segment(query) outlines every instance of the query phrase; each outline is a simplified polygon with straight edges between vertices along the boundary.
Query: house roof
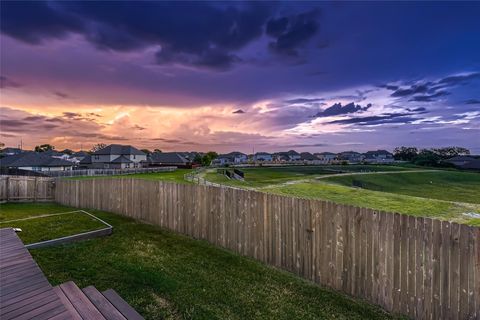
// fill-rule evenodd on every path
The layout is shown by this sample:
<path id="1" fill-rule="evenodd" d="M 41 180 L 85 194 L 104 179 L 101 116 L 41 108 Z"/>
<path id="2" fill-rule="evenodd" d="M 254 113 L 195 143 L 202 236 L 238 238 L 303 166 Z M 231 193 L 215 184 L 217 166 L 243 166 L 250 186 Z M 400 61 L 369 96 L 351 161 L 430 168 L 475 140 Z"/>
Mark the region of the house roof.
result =
<path id="1" fill-rule="evenodd" d="M 1 150 L 2 155 L 3 154 L 12 153 L 12 154 L 16 154 L 24 152 L 24 151 L 19 148 L 7 147 Z"/>
<path id="2" fill-rule="evenodd" d="M 111 163 L 130 163 L 134 162 L 124 156 L 120 156 L 111 161 Z"/>
<path id="3" fill-rule="evenodd" d="M 112 144 L 104 148 L 93 153 L 93 155 L 146 155 L 145 153 L 130 145 L 128 145 Z"/>
<path id="4" fill-rule="evenodd" d="M 475 158 L 468 156 L 456 156 L 454 157 L 453 157 L 449 159 L 446 160 L 448 161 L 471 161 L 475 160 Z"/>
<path id="5" fill-rule="evenodd" d="M 187 159 L 178 153 L 174 152 L 172 152 L 162 153 L 156 152 L 149 155 L 148 160 L 151 163 L 172 163 L 185 164 L 189 162 Z"/>
<path id="6" fill-rule="evenodd" d="M 327 152 L 323 152 L 319 153 L 315 153 L 315 155 L 337 155 L 335 153 Z"/>
<path id="7" fill-rule="evenodd" d="M 92 164 L 92 162 L 91 155 L 87 154 L 79 163 L 84 165 L 87 164 Z"/>
<path id="8" fill-rule="evenodd" d="M 74 153 L 73 152 L 72 157 L 84 157 L 89 156 L 89 153 L 88 153 L 84 151 L 79 151 Z"/>
<path id="9" fill-rule="evenodd" d="M 391 154 L 391 153 L 385 150 L 378 150 L 374 151 L 368 151 L 364 154 L 368 156 L 370 155 L 383 154 L 387 154 L 387 155 Z"/>
<path id="10" fill-rule="evenodd" d="M 300 155 L 302 160 L 317 160 L 319 159 L 312 154 L 308 152 L 302 152 Z"/>
<path id="11" fill-rule="evenodd" d="M 47 154 L 34 152 L 26 152 L 19 154 L 10 156 L 0 159 L 0 166 L 5 167 L 45 167 L 68 166 L 74 165 L 68 161 L 56 158 L 53 158 Z"/>
<path id="12" fill-rule="evenodd" d="M 480 160 L 478 159 L 472 159 L 472 160 L 458 167 L 465 169 L 473 169 L 480 170 Z"/>

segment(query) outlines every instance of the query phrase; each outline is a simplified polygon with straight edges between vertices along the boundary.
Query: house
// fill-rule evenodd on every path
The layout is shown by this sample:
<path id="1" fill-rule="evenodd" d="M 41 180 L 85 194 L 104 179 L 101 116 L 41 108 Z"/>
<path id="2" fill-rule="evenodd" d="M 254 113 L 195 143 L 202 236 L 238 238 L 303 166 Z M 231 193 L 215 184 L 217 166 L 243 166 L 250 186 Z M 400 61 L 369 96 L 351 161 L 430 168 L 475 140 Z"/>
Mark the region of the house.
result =
<path id="1" fill-rule="evenodd" d="M 364 157 L 362 154 L 354 151 L 344 151 L 346 152 L 342 152 L 337 155 L 338 160 L 342 161 L 346 161 L 350 163 L 358 163 L 363 161 Z"/>
<path id="2" fill-rule="evenodd" d="M 480 159 L 476 159 L 475 157 L 469 156 L 457 156 L 453 157 L 444 161 L 452 164 L 461 169 L 478 170 L 480 170 Z"/>
<path id="3" fill-rule="evenodd" d="M 231 153 L 219 155 L 213 162 L 213 164 L 221 165 L 230 164 L 239 164 L 248 162 L 248 157 L 246 154 L 239 152 L 231 152 Z"/>
<path id="4" fill-rule="evenodd" d="M 253 155 L 253 160 L 257 162 L 271 162 L 273 159 L 271 154 L 264 152 L 258 152 Z"/>
<path id="5" fill-rule="evenodd" d="M 73 163 L 62 159 L 52 157 L 47 154 L 30 151 L 31 152 L 23 152 L 19 154 L 8 156 L 0 159 L 0 167 L 9 168 L 13 168 L 25 170 L 36 171 L 63 171 L 72 170 Z"/>
<path id="6" fill-rule="evenodd" d="M 181 155 L 181 153 L 175 152 L 154 152 L 148 156 L 147 162 L 149 166 L 175 166 L 178 168 L 193 168 L 193 160 L 188 159 Z"/>
<path id="7" fill-rule="evenodd" d="M 470 162 L 475 160 L 476 159 L 470 156 L 455 156 L 444 161 L 447 162 L 448 162 L 456 166 L 462 166 Z"/>
<path id="8" fill-rule="evenodd" d="M 91 157 L 91 161 L 90 168 L 99 168 L 118 169 L 137 168 L 142 167 L 142 164 L 147 161 L 147 156 L 145 153 L 130 145 L 124 145 L 112 144 L 104 148 L 93 153 Z"/>
<path id="9" fill-rule="evenodd" d="M 375 151 L 369 151 L 364 154 L 364 159 L 363 161 L 367 163 L 378 163 L 376 164 L 383 163 L 393 163 L 394 159 L 393 154 L 385 150 L 377 150 Z"/>
<path id="10" fill-rule="evenodd" d="M 320 160 L 322 164 L 328 164 L 333 162 L 337 160 L 337 154 L 329 152 L 323 152 L 319 153 L 315 153 L 314 155 Z"/>
<path id="11" fill-rule="evenodd" d="M 301 155 L 300 156 L 302 161 L 307 164 L 321 164 L 321 162 L 317 157 L 312 154 L 308 152 L 303 152 L 299 154 Z"/>
<path id="12" fill-rule="evenodd" d="M 78 163 L 86 157 L 90 156 L 90 154 L 84 151 L 77 151 L 79 152 L 75 152 L 70 155 L 70 159 L 74 162 Z"/>
<path id="13" fill-rule="evenodd" d="M 25 152 L 25 151 L 19 148 L 16 148 L 9 147 L 2 149 L 0 152 L 0 157 L 4 157 L 14 155 L 21 154 L 19 153 Z"/>
<path id="14" fill-rule="evenodd" d="M 301 155 L 297 152 L 293 150 L 290 150 L 286 152 L 279 152 L 274 154 L 273 157 L 275 161 L 285 162 L 300 161 L 301 159 Z"/>

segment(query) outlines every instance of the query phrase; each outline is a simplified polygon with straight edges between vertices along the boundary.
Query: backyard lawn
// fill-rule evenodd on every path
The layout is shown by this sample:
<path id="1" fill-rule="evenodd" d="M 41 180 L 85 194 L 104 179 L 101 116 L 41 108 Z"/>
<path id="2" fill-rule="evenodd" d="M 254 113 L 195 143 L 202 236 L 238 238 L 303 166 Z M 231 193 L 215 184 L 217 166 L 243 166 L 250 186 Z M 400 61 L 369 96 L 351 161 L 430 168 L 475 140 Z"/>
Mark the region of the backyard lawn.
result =
<path id="1" fill-rule="evenodd" d="M 148 319 L 398 319 L 375 306 L 309 283 L 291 274 L 267 266 L 255 261 L 215 247 L 207 243 L 176 234 L 155 226 L 140 223 L 133 220 L 109 213 L 93 210 L 89 211 L 114 226 L 114 233 L 110 236 L 71 244 L 31 250 L 33 256 L 53 285 L 72 280 L 82 287 L 93 285 L 101 290 L 113 288 L 138 311 Z M 66 207 L 43 203 L 39 204 L 0 204 L 0 211 L 7 219 L 74 210 Z"/>
<path id="2" fill-rule="evenodd" d="M 241 168 L 245 175 L 245 181 L 229 180 L 223 175 L 217 174 L 215 170 L 211 170 L 206 175 L 206 179 L 212 182 L 234 186 L 252 188 L 259 188 L 277 184 L 285 183 L 291 181 L 309 179 L 324 175 L 346 172 L 365 172 L 388 171 L 399 171 L 412 170 L 408 168 L 384 165 L 324 165 L 322 166 L 295 166 L 271 167 Z"/>
<path id="3" fill-rule="evenodd" d="M 305 198 L 309 198 L 329 200 L 334 202 L 391 212 L 396 212 L 410 215 L 435 218 L 478 226 L 480 226 L 480 218 L 474 218 L 466 215 L 463 213 L 480 213 L 480 205 L 478 204 L 455 202 L 438 200 L 393 193 L 375 191 L 358 188 L 347 187 L 342 185 L 326 183 L 321 181 L 313 181 L 309 182 L 276 186 L 262 190 L 262 191 Z"/>
<path id="4" fill-rule="evenodd" d="M 175 182 L 180 183 L 192 183 L 189 181 L 184 180 L 184 175 L 192 171 L 191 169 L 177 169 L 177 170 L 169 172 L 144 173 L 123 175 L 103 176 L 97 176 L 73 177 L 69 179 L 80 179 L 103 178 L 123 178 L 128 177 L 144 179 L 149 180 L 159 180 Z"/>
<path id="5" fill-rule="evenodd" d="M 328 178 L 326 180 L 348 186 L 360 186 L 365 189 L 408 195 L 427 198 L 453 201 L 473 203 L 480 203 L 480 173 L 475 173 L 452 171 L 438 171 L 434 172 L 422 172 L 395 174 L 362 175 L 342 176 Z"/>
<path id="6" fill-rule="evenodd" d="M 411 168 L 381 165 L 337 165 L 333 166 L 282 167 L 278 168 L 254 168 L 242 169 L 245 173 L 245 181 L 231 180 L 220 174 L 212 172 L 206 174 L 207 180 L 222 184 L 286 195 L 327 200 L 357 206 L 424 217 L 431 217 L 473 225 L 480 225 L 480 219 L 471 215 L 480 215 L 480 174 L 464 172 L 453 170 L 440 170 L 428 172 L 417 172 L 423 168 Z M 331 176 L 336 173 L 352 173 L 352 175 Z M 395 173 L 382 173 L 391 171 L 403 171 Z M 410 173 L 409 170 L 418 170 Z"/>
<path id="7" fill-rule="evenodd" d="M 19 236 L 25 244 L 30 244 L 42 241 L 63 237 L 94 230 L 105 228 L 104 224 L 88 215 L 71 208 L 50 204 L 44 204 L 40 206 L 20 206 L 9 204 L 5 204 L 0 207 L 0 228 L 9 227 L 13 227 L 22 229 Z"/>

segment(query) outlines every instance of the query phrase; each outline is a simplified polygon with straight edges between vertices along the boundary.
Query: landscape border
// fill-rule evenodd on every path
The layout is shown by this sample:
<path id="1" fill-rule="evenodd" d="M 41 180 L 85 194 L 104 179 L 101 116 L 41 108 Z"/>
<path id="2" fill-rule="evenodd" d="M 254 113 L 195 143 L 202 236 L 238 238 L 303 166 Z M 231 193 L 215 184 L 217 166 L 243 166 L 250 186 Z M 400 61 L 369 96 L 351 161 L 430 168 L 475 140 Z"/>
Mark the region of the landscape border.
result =
<path id="1" fill-rule="evenodd" d="M 92 214 L 84 210 L 75 210 L 61 213 L 57 213 L 48 215 L 43 215 L 35 217 L 31 217 L 13 220 L 5 221 L 2 223 L 27 220 L 46 217 L 55 216 L 74 213 L 79 212 L 86 214 L 105 225 L 106 227 L 99 229 L 80 233 L 68 236 L 47 240 L 25 245 L 26 249 L 32 249 L 45 247 L 54 245 L 58 244 L 62 244 L 69 243 L 81 240 L 85 240 L 95 238 L 112 234 L 113 230 L 113 226 L 103 220 Z"/>

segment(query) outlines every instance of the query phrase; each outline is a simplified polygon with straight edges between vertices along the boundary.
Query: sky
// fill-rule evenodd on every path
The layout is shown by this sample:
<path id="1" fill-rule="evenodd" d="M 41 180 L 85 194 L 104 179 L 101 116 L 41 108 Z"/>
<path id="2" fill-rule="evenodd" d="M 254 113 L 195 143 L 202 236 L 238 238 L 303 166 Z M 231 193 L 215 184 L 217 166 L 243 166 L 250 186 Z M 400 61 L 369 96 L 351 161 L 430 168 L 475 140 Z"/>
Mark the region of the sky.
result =
<path id="1" fill-rule="evenodd" d="M 480 2 L 207 2 L 85 1 L 1 1 L 0 6 L 0 141 L 9 146 L 17 146 L 22 142 L 24 149 L 48 142 L 58 149 L 89 149 L 96 143 L 132 144 L 138 147 L 168 151 L 276 151 L 292 149 L 309 152 L 390 149 L 403 145 L 424 148 L 451 146 L 463 146 L 480 155 Z"/>

